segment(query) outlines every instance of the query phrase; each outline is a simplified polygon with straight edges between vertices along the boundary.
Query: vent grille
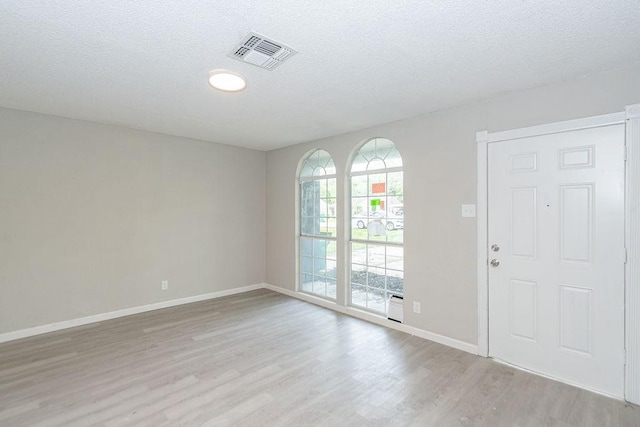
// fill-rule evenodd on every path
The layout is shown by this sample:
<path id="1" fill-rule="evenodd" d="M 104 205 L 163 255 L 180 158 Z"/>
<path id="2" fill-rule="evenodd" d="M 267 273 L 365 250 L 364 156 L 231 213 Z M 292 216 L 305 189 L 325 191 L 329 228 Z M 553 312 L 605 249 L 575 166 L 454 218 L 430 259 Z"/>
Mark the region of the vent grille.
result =
<path id="1" fill-rule="evenodd" d="M 249 32 L 241 41 L 228 56 L 232 58 L 258 66 L 265 69 L 272 70 L 297 53 L 297 51 L 285 45 L 254 32 Z"/>
<path id="2" fill-rule="evenodd" d="M 256 45 L 256 44 L 262 40 L 260 37 L 252 35 L 250 35 L 248 39 L 244 44 L 245 47 L 251 48 Z"/>
<path id="3" fill-rule="evenodd" d="M 275 44 L 265 40 L 263 40 L 260 44 L 255 47 L 254 50 L 267 55 L 272 56 L 281 49 L 282 49 L 282 46 Z"/>
<path id="4" fill-rule="evenodd" d="M 234 54 L 234 56 L 241 57 L 243 57 L 246 53 L 250 51 L 251 50 L 247 48 L 243 46 L 243 47 L 238 48 Z"/>

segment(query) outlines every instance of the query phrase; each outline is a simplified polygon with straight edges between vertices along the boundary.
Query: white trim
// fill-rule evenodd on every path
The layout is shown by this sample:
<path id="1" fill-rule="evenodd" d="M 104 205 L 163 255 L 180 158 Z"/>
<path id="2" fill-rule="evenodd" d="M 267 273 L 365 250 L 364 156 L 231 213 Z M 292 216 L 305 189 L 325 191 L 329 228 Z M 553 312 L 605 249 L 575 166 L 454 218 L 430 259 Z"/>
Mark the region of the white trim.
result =
<path id="1" fill-rule="evenodd" d="M 416 336 L 425 339 L 470 353 L 477 354 L 477 346 L 458 340 L 414 327 L 392 321 L 382 316 L 347 306 L 341 306 L 324 299 L 286 289 L 270 284 L 265 283 L 264 288 L 326 308 L 363 320 Z"/>
<path id="2" fill-rule="evenodd" d="M 51 332 L 74 327 L 136 314 L 191 303 L 247 292 L 264 288 L 264 284 L 256 284 L 247 286 L 193 296 L 170 300 L 113 311 L 98 314 L 34 327 L 0 334 L 0 343 L 6 342 Z"/>
<path id="3" fill-rule="evenodd" d="M 541 125 L 492 133 L 488 133 L 487 143 L 525 138 L 530 137 L 590 128 L 616 124 L 621 124 L 625 122 L 625 113 L 623 112 L 578 119 Z"/>
<path id="4" fill-rule="evenodd" d="M 381 241 L 380 241 L 361 239 L 351 239 L 350 242 L 355 243 L 369 244 L 388 245 L 393 246 L 402 247 L 405 245 L 401 242 Z"/>
<path id="5" fill-rule="evenodd" d="M 626 130 L 626 147 L 627 151 L 626 174 L 625 213 L 625 244 L 627 251 L 627 262 L 625 266 L 625 277 L 626 281 L 625 294 L 625 320 L 626 324 L 625 339 L 626 358 L 625 375 L 625 398 L 630 402 L 640 405 L 640 104 L 626 106 L 627 121 Z"/>
<path id="6" fill-rule="evenodd" d="M 354 177 L 358 176 L 362 176 L 372 174 L 377 174 L 378 172 L 382 173 L 382 172 L 386 173 L 401 172 L 404 170 L 404 166 L 397 166 L 395 167 L 385 168 L 381 169 L 369 170 L 353 172 L 349 172 L 349 176 Z"/>
<path id="7" fill-rule="evenodd" d="M 488 173 L 488 131 L 482 131 L 476 133 L 477 159 L 477 194 L 476 203 L 477 209 L 476 213 L 477 229 L 477 288 L 478 326 L 478 356 L 488 357 L 488 330 L 489 326 L 488 309 L 488 269 L 487 262 L 488 232 L 487 216 L 488 212 L 488 183 L 486 178 Z"/>
<path id="8" fill-rule="evenodd" d="M 353 234 L 352 203 L 351 188 L 352 190 L 352 176 L 345 169 L 345 179 L 343 187 L 343 195 L 342 200 L 344 200 L 343 219 L 344 217 L 343 228 L 343 233 L 342 241 L 343 255 L 341 259 L 344 259 L 342 279 L 342 298 L 340 307 L 347 307 L 352 304 L 351 281 L 352 255 L 352 243 L 351 239 Z M 356 151 L 353 151 L 349 157 L 350 161 L 346 164 L 351 169 Z M 338 263 L 339 267 L 342 264 Z"/>
<path id="9" fill-rule="evenodd" d="M 640 118 L 640 104 L 636 104 L 632 105 L 626 106 L 625 112 L 626 118 L 627 120 Z"/>
<path id="10" fill-rule="evenodd" d="M 455 339 L 407 325 L 391 321 L 382 316 L 351 307 L 341 306 L 334 302 L 307 294 L 286 289 L 266 283 L 252 285 L 220 291 L 145 305 L 68 320 L 0 334 L 0 343 L 6 342 L 70 328 L 160 309 L 242 293 L 260 289 L 267 289 L 357 318 L 432 341 L 473 354 L 477 354 L 477 346 Z"/>
<path id="11" fill-rule="evenodd" d="M 294 194 L 295 200 L 294 231 L 295 266 L 294 267 L 295 271 L 294 284 L 296 290 L 299 290 L 300 286 L 301 264 L 301 246 L 300 242 L 301 238 L 301 210 L 300 212 L 301 183 L 296 174 Z"/>
<path id="12" fill-rule="evenodd" d="M 317 180 L 337 178 L 337 174 L 330 174 L 328 175 L 323 175 L 307 177 L 299 177 L 299 181 L 300 183 L 305 182 L 309 182 Z"/>
<path id="13" fill-rule="evenodd" d="M 331 236 L 322 236 L 306 234 L 300 234 L 299 237 L 302 238 L 307 238 L 319 240 L 326 240 L 337 241 L 337 237 Z"/>

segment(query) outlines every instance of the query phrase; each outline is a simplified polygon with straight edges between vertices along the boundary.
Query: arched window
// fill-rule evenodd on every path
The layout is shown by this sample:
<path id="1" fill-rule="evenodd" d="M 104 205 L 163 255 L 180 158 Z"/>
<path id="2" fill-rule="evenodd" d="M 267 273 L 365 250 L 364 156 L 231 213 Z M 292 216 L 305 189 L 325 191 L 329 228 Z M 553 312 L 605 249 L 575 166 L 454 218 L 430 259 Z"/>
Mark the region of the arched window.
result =
<path id="1" fill-rule="evenodd" d="M 299 180 L 300 189 L 299 218 L 299 290 L 308 293 L 334 300 L 336 299 L 336 269 L 337 265 L 336 250 L 336 169 L 332 158 L 326 151 L 318 149 L 304 158 L 300 167 Z"/>
<path id="2" fill-rule="evenodd" d="M 354 155 L 350 175 L 351 200 L 350 275 L 350 305 L 381 313 L 387 313 L 389 297 L 393 295 L 403 295 L 404 282 L 403 247 L 404 207 L 402 157 L 392 141 L 382 138 L 375 138 L 366 142 Z"/>

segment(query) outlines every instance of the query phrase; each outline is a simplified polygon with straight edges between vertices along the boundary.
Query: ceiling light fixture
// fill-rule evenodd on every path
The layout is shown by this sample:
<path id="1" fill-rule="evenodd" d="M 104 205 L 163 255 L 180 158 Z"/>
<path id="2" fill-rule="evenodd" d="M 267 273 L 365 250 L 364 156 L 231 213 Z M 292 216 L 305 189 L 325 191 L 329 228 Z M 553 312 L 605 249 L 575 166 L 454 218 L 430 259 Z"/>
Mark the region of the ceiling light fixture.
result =
<path id="1" fill-rule="evenodd" d="M 227 92 L 237 92 L 246 88 L 246 80 L 240 74 L 227 70 L 217 69 L 209 72 L 209 84 L 216 89 Z"/>

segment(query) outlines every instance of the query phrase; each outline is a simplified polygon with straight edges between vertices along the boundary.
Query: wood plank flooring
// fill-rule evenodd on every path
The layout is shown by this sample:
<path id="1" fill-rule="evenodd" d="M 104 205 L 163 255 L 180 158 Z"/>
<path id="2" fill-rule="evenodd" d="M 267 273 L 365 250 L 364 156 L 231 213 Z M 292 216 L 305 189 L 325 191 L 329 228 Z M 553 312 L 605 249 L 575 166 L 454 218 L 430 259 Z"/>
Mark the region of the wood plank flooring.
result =
<path id="1" fill-rule="evenodd" d="M 640 408 L 518 370 L 441 345 L 369 323 L 266 290 L 259 290 L 229 297 L 155 311 L 0 344 L 0 426 L 123 426 L 130 425 L 163 426 L 237 425 L 244 426 L 362 425 L 473 426 L 640 426 Z"/>

